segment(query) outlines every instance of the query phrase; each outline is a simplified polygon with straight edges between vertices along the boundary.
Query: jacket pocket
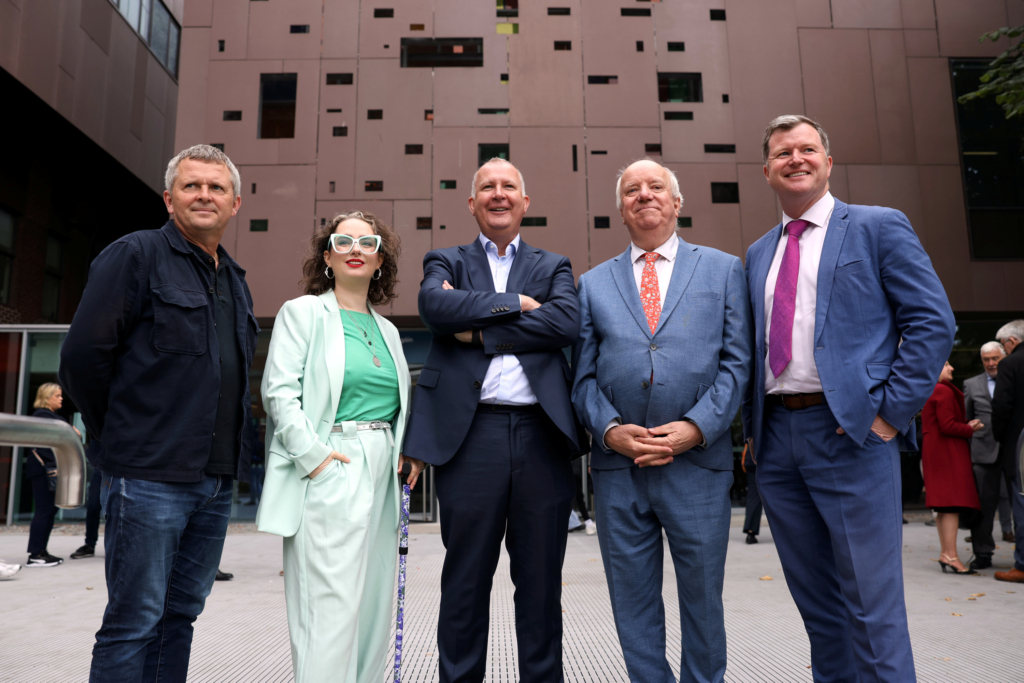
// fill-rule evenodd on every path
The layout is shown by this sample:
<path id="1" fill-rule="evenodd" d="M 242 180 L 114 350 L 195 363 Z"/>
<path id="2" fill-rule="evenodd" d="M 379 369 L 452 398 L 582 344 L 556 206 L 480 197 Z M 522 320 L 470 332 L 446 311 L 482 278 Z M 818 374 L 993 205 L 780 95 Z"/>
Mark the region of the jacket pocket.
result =
<path id="1" fill-rule="evenodd" d="M 207 335 L 208 299 L 203 292 L 182 289 L 174 285 L 159 285 L 151 287 L 154 316 L 154 326 L 152 337 L 154 347 L 160 351 L 192 355 L 203 355 L 208 348 Z"/>
<path id="2" fill-rule="evenodd" d="M 435 388 L 438 381 L 440 372 L 436 369 L 423 367 L 425 368 L 422 368 L 416 385 L 428 388 Z"/>
<path id="3" fill-rule="evenodd" d="M 891 373 L 891 365 L 882 363 L 868 363 L 866 366 L 868 376 L 872 379 L 884 381 L 890 377 Z"/>

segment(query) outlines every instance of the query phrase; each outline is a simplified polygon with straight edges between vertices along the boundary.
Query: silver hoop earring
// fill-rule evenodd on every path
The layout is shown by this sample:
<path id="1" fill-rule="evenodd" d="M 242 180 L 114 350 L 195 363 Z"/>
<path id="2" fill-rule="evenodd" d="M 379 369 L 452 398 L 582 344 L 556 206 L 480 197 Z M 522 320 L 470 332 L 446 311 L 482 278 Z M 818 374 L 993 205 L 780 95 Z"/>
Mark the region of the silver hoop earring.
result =
<path id="1" fill-rule="evenodd" d="M 334 274 L 332 268 L 329 266 L 327 266 L 324 272 L 325 276 L 329 279 L 334 279 Z"/>
<path id="2" fill-rule="evenodd" d="M 374 280 L 379 280 L 381 276 L 381 269 L 378 268 L 375 272 L 373 277 L 371 278 Z"/>

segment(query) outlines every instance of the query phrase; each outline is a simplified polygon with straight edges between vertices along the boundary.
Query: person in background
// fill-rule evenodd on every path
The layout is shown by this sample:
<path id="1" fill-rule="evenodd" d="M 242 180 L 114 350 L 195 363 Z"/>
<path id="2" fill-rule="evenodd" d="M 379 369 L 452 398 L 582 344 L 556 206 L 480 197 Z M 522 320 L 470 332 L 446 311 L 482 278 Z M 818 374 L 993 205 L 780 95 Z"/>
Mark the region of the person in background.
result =
<path id="1" fill-rule="evenodd" d="M 169 220 L 161 229 L 133 231 L 105 248 L 91 264 L 88 282 L 61 350 L 59 378 L 80 411 L 89 434 L 103 443 L 92 464 L 103 470 L 104 544 L 108 603 L 94 644 L 90 678 L 93 683 L 153 681 L 182 682 L 187 678 L 194 624 L 212 588 L 223 549 L 232 503 L 234 479 L 248 480 L 252 433 L 242 427 L 252 420 L 248 372 L 255 351 L 258 328 L 244 271 L 228 254 L 220 240 L 241 205 L 239 171 L 219 148 L 198 144 L 177 154 L 166 167 L 164 199 Z"/>
<path id="2" fill-rule="evenodd" d="M 573 474 L 575 481 L 576 492 L 575 503 L 579 513 L 580 525 L 574 528 L 570 528 L 569 531 L 585 530 L 587 535 L 594 535 L 597 531 L 596 524 L 588 511 L 587 496 L 584 495 L 583 486 L 584 477 L 589 476 L 589 473 L 584 473 L 583 468 L 584 458 L 577 458 L 572 461 Z M 592 483 L 588 490 L 593 491 Z"/>
<path id="3" fill-rule="evenodd" d="M 922 451 L 926 499 L 926 505 L 936 513 L 936 523 L 941 549 L 939 563 L 944 574 L 949 569 L 955 574 L 968 575 L 977 573 L 974 569 L 966 568 L 958 558 L 956 542 L 960 514 L 981 509 L 972 469 L 970 445 L 973 435 L 984 427 L 979 419 L 965 420 L 964 395 L 952 382 L 953 367 L 946 361 L 931 397 L 926 401 L 922 414 L 924 441 Z M 988 525 L 991 531 L 991 517 Z"/>
<path id="4" fill-rule="evenodd" d="M 257 505 L 261 496 L 265 474 L 265 442 L 266 426 L 261 424 L 254 428 L 254 446 L 252 452 L 252 460 L 249 485 L 250 491 L 250 498 L 246 505 Z"/>
<path id="5" fill-rule="evenodd" d="M 971 456 L 981 512 L 971 530 L 970 540 L 975 558 L 971 563 L 971 569 L 979 570 L 991 567 L 991 558 L 996 546 L 992 533 L 995 513 L 1000 504 L 1000 495 L 1005 479 L 999 463 L 999 447 L 992 430 L 992 410 L 991 399 L 994 392 L 1000 361 L 1006 356 L 1003 347 L 996 341 L 989 341 L 981 347 L 980 354 L 984 369 L 982 373 L 964 381 L 965 420 L 969 421 L 977 419 L 983 426 L 973 434 L 970 444 Z"/>
<path id="6" fill-rule="evenodd" d="M 423 463 L 401 455 L 411 383 L 399 333 L 393 324 L 374 311 L 374 305 L 386 308 L 395 297 L 400 246 L 397 234 L 374 214 L 358 211 L 340 215 L 314 232 L 303 268 L 305 295 L 285 303 L 276 317 L 261 390 L 267 417 L 267 474 L 256 518 L 258 530 L 282 536 L 286 603 L 295 682 L 379 683 L 385 676 L 398 552 L 400 492 L 397 473 L 407 460 L 411 465 L 410 487 L 414 487 Z"/>
<path id="7" fill-rule="evenodd" d="M 746 535 L 746 544 L 757 544 L 763 510 L 762 501 L 757 487 L 756 474 L 757 467 L 750 454 L 749 445 L 744 445 L 742 457 L 742 465 L 747 479 L 746 513 L 743 530 Z"/>
<path id="8" fill-rule="evenodd" d="M 31 521 L 28 548 L 29 557 L 25 567 L 52 567 L 62 563 L 63 559 L 52 555 L 48 552 L 47 547 L 57 511 L 55 504 L 55 495 L 57 476 L 56 456 L 50 448 L 35 447 L 22 449 L 26 452 L 26 472 L 32 483 L 35 510 Z M 62 407 L 63 393 L 60 384 L 49 382 L 39 386 L 34 404 L 33 417 L 66 421 L 56 411 Z"/>
<path id="9" fill-rule="evenodd" d="M 1021 492 L 1022 482 L 1018 459 L 1018 441 L 1024 430 L 1024 319 L 1018 319 L 1006 324 L 997 331 L 996 338 L 1003 346 L 1008 356 L 1000 362 L 992 402 L 992 426 L 994 435 L 1000 446 L 998 462 L 1006 482 L 1013 512 L 1015 532 L 1014 568 L 1004 572 L 995 572 L 994 577 L 998 580 L 1024 584 L 1024 496 Z"/>
<path id="10" fill-rule="evenodd" d="M 92 472 L 88 484 L 86 506 L 85 537 L 85 544 L 70 555 L 71 559 L 80 559 L 93 557 L 98 539 L 99 524 L 102 511 L 101 499 L 102 473 L 98 467 L 92 465 Z M 94 460 L 100 446 L 97 439 L 91 438 L 85 452 L 87 461 L 91 464 Z"/>

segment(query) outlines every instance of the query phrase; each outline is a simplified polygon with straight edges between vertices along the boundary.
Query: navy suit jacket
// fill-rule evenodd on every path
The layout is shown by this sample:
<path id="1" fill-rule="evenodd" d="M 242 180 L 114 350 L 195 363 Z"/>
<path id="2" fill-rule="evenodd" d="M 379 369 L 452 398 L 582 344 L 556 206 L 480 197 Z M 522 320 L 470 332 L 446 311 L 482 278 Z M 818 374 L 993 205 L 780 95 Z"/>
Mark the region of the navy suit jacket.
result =
<path id="1" fill-rule="evenodd" d="M 635 281 L 629 249 L 580 277 L 579 289 L 582 318 L 580 340 L 575 349 L 573 403 L 593 438 L 591 466 L 595 469 L 618 469 L 636 466 L 631 459 L 602 447 L 604 430 L 613 418 L 650 428 L 687 418 L 702 430 L 708 446 L 691 449 L 680 456 L 702 467 L 718 470 L 733 470 L 732 444 L 729 428 L 737 413 L 749 379 L 752 331 L 747 289 L 740 259 L 714 249 L 688 244 L 680 238 L 673 271 L 655 334 L 651 334 Z"/>
<path id="2" fill-rule="evenodd" d="M 821 253 L 817 282 L 814 340 L 814 359 L 827 403 L 841 427 L 859 445 L 863 445 L 877 414 L 903 434 L 902 450 L 917 450 L 913 419 L 930 396 L 954 343 L 955 321 L 943 287 L 927 255 L 904 213 L 884 207 L 849 205 L 836 199 Z M 764 295 L 767 277 L 783 229 L 781 222 L 747 249 L 746 270 L 756 332 L 753 377 L 743 412 L 745 438 L 753 438 L 755 459 L 763 428 L 766 359 Z"/>
<path id="3" fill-rule="evenodd" d="M 424 257 L 424 277 L 418 299 L 421 318 L 433 334 L 429 352 L 417 384 L 403 453 L 433 465 L 442 465 L 451 459 L 464 441 L 479 402 L 482 385 L 491 361 L 496 354 L 513 353 L 517 358 L 542 408 L 566 438 L 566 457 L 580 454 L 580 435 L 569 398 L 570 370 L 563 349 L 575 343 L 579 334 L 580 314 L 570 259 L 530 246 L 521 240 L 511 267 L 505 293 L 496 293 L 485 250 L 478 239 L 467 245 L 431 251 Z M 453 334 L 467 330 L 482 330 L 483 348 L 456 341 Z M 518 294 L 529 296 L 542 304 L 539 309 L 522 313 Z M 445 279 L 456 289 L 442 290 Z"/>

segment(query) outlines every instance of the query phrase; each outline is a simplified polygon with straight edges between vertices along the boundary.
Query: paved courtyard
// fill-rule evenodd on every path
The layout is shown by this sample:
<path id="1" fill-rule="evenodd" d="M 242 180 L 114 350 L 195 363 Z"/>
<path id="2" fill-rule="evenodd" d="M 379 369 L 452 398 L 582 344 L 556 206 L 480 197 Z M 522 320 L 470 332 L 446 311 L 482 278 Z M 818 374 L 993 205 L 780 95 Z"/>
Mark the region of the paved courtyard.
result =
<path id="1" fill-rule="evenodd" d="M 905 526 L 904 566 L 911 632 L 920 682 L 1009 683 L 1024 681 L 1024 660 L 1020 655 L 1020 632 L 1024 606 L 1024 586 L 995 582 L 990 569 L 977 578 L 943 575 L 937 566 L 938 546 L 935 529 L 917 521 Z M 250 525 L 238 525 L 227 538 L 222 567 L 236 575 L 233 581 L 216 585 L 196 626 L 190 681 L 234 683 L 292 681 L 284 602 L 280 538 L 254 532 Z M 90 650 L 105 602 L 102 558 L 72 561 L 54 569 L 23 569 L 15 579 L 0 584 L 0 681 L 23 683 L 69 683 L 87 680 Z M 739 516 L 734 516 L 726 571 L 725 604 L 729 654 L 728 682 L 810 682 L 808 641 L 784 580 L 769 529 L 764 525 L 759 545 L 744 545 Z M 608 600 L 596 535 L 570 534 L 563 576 L 565 681 L 627 681 Z M 435 524 L 414 526 L 410 544 L 404 681 L 428 683 L 437 680 L 435 641 L 439 578 L 444 552 Z M 488 681 L 517 681 L 511 585 L 506 555 L 502 555 L 492 595 Z M 675 586 L 671 563 L 666 552 L 664 593 L 668 623 L 668 660 L 678 672 L 679 629 Z M 23 563 L 27 534 L 21 529 L 0 533 L 0 558 Z M 81 544 L 81 535 L 54 533 L 49 550 L 65 558 Z M 995 553 L 996 568 L 1010 567 L 1012 548 L 1005 544 Z M 80 534 L 76 524 L 63 530 Z M 961 542 L 963 559 L 970 550 Z"/>

